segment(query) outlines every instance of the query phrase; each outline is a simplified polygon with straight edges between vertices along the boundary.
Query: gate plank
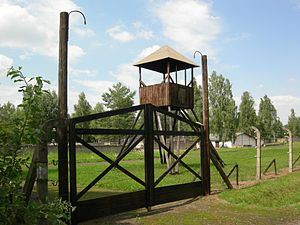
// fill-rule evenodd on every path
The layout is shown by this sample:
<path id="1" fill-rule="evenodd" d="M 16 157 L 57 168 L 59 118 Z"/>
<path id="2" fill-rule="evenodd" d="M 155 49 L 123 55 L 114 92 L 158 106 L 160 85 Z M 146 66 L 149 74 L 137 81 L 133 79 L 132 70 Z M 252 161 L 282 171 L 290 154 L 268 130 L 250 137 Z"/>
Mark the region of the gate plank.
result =
<path id="1" fill-rule="evenodd" d="M 76 206 L 75 210 L 73 211 L 72 216 L 73 222 L 77 223 L 97 218 L 118 213 L 137 209 L 145 207 L 146 190 L 139 191 L 104 197 L 88 200 L 78 201 L 75 206 Z"/>
<path id="2" fill-rule="evenodd" d="M 169 202 L 181 200 L 189 198 L 196 197 L 203 194 L 202 187 L 202 181 L 198 181 L 198 182 L 189 183 L 176 185 L 161 187 L 155 188 L 154 193 L 154 200 L 155 204 L 161 204 Z"/>

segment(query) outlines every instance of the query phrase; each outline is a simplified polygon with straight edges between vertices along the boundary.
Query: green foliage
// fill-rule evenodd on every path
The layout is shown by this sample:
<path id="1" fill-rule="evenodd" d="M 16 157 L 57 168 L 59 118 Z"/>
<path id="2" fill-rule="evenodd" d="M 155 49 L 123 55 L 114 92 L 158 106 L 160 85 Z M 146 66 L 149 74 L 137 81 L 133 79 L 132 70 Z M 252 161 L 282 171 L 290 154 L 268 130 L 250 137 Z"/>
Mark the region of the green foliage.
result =
<path id="1" fill-rule="evenodd" d="M 69 219 L 70 205 L 60 201 L 50 202 L 46 204 L 41 204 L 37 202 L 30 202 L 26 205 L 22 190 L 23 178 L 22 172 L 24 167 L 27 166 L 27 162 L 29 158 L 25 159 L 19 156 L 20 151 L 23 143 L 32 143 L 34 144 L 38 142 L 41 134 L 41 123 L 52 114 L 45 113 L 45 108 L 48 107 L 52 110 L 52 106 L 55 106 L 55 101 L 51 106 L 52 98 L 48 102 L 48 96 L 49 92 L 43 89 L 44 83 L 50 83 L 39 76 L 28 78 L 21 73 L 21 66 L 17 69 L 11 68 L 6 75 L 15 83 L 20 83 L 20 87 L 18 90 L 23 96 L 23 100 L 16 110 L 12 104 L 8 103 L 0 107 L 0 172 L 0 224 L 10 225 L 21 224 L 40 224 L 39 220 L 44 218 L 51 224 L 64 224 L 65 219 Z"/>
<path id="2" fill-rule="evenodd" d="M 11 152 L 15 149 L 19 149 L 20 145 L 19 140 L 20 139 L 18 135 L 15 135 L 20 131 L 20 127 L 21 119 L 23 116 L 22 112 L 19 108 L 15 108 L 15 106 L 9 102 L 0 107 L 0 150 L 4 155 L 4 152 Z"/>
<path id="3" fill-rule="evenodd" d="M 12 68 L 8 71 L 7 76 L 15 83 L 19 83 L 20 85 L 18 92 L 22 93 L 23 97 L 22 102 L 18 107 L 22 109 L 21 117 L 19 119 L 19 123 L 15 123 L 16 129 L 20 131 L 14 134 L 16 137 L 14 141 L 16 145 L 20 147 L 22 143 L 37 143 L 41 134 L 39 129 L 41 125 L 40 116 L 41 112 L 45 109 L 40 106 L 42 95 L 50 92 L 43 89 L 44 83 L 50 83 L 49 81 L 45 80 L 40 76 L 28 78 L 22 74 L 20 66 L 18 69 Z M 16 122 L 15 120 L 11 122 Z"/>
<path id="4" fill-rule="evenodd" d="M 27 160 L 18 158 L 14 155 L 13 156 L 7 155 L 2 155 L 1 153 L 0 158 L 0 224 L 8 224 L 6 225 L 15 224 L 21 224 L 26 208 L 24 201 L 23 195 L 21 194 L 21 190 L 22 176 L 21 178 L 22 167 L 26 165 Z"/>
<path id="5" fill-rule="evenodd" d="M 84 92 L 81 92 L 79 95 L 78 103 L 74 105 L 74 112 L 72 115 L 72 117 L 77 117 L 89 115 L 92 113 L 92 108 L 88 101 L 87 100 Z M 90 122 L 82 122 L 84 123 L 80 123 L 76 126 L 79 128 L 84 128 L 86 129 L 90 127 Z M 87 141 L 91 141 L 92 140 L 92 136 L 88 135 L 82 136 L 82 138 Z"/>
<path id="6" fill-rule="evenodd" d="M 98 102 L 95 106 L 93 110 L 93 113 L 99 113 L 104 112 L 104 108 L 103 104 L 102 104 Z"/>
<path id="7" fill-rule="evenodd" d="M 210 133 L 218 136 L 221 141 L 225 141 L 233 139 L 235 135 L 237 124 L 237 107 L 235 106 L 235 102 L 233 98 L 232 91 L 232 86 L 229 80 L 221 75 L 217 75 L 217 74 L 214 70 L 209 79 L 209 93 L 210 115 Z"/>
<path id="8" fill-rule="evenodd" d="M 123 86 L 121 82 L 114 84 L 112 88 L 109 88 L 108 92 L 104 93 L 102 96 L 102 100 L 104 101 L 104 105 L 108 108 L 112 110 L 122 109 L 123 108 L 127 108 L 133 106 L 134 102 L 135 91 L 131 91 L 129 87 Z M 133 124 L 134 118 L 134 114 L 132 113 L 128 113 L 126 114 L 110 117 L 107 119 L 105 119 L 106 126 L 111 128 L 118 129 L 128 129 Z M 121 137 L 119 136 L 118 135 L 119 142 Z M 115 137 L 110 137 L 113 138 Z"/>
<path id="9" fill-rule="evenodd" d="M 56 199 L 52 201 L 45 204 L 41 204 L 36 202 L 32 202 L 27 206 L 26 211 L 24 216 L 25 224 L 40 224 L 41 219 L 48 221 L 48 224 L 54 225 L 58 225 L 67 224 L 66 220 L 67 221 L 70 221 L 71 217 L 71 213 L 72 209 L 71 205 L 67 202 L 63 201 L 60 199 Z"/>
<path id="10" fill-rule="evenodd" d="M 72 117 L 76 117 L 88 115 L 92 113 L 92 108 L 88 101 L 87 100 L 84 92 L 81 92 L 78 97 L 79 97 L 78 102 L 78 103 L 74 105 L 74 114 L 73 112 Z"/>
<path id="11" fill-rule="evenodd" d="M 253 136 L 253 128 L 252 130 L 251 126 L 256 126 L 256 122 L 257 118 L 254 106 L 255 103 L 253 98 L 250 94 L 248 91 L 244 92 L 241 98 L 241 102 L 239 108 L 238 130 L 240 132 L 244 132 L 251 135 L 252 134 Z"/>
<path id="12" fill-rule="evenodd" d="M 119 82 L 115 84 L 114 84 L 112 88 L 109 88 L 109 91 L 103 94 L 102 97 L 103 101 L 105 102 L 104 105 L 108 108 L 112 110 L 120 109 L 130 107 L 132 106 L 134 102 L 133 99 L 136 93 L 135 91 L 132 91 L 127 87 L 123 85 L 121 85 L 123 84 Z"/>
<path id="13" fill-rule="evenodd" d="M 291 131 L 293 135 L 294 136 L 298 136 L 299 138 L 300 134 L 300 117 L 297 117 L 295 112 L 294 109 L 291 109 L 291 113 L 288 119 L 288 124 L 287 126 Z"/>
<path id="14" fill-rule="evenodd" d="M 277 116 L 277 112 L 276 109 L 272 103 L 270 98 L 266 95 L 261 99 L 260 103 L 258 115 L 258 128 L 260 129 L 262 137 L 267 141 L 277 137 L 275 136 L 277 135 L 282 136 L 282 125 Z"/>
<path id="15" fill-rule="evenodd" d="M 203 121 L 203 102 L 202 93 L 202 89 L 201 85 L 198 85 L 196 80 L 195 77 L 193 81 L 194 93 L 194 110 L 196 115 L 199 120 L 200 123 L 204 122 Z M 194 116 L 190 117 L 193 118 L 193 117 Z"/>

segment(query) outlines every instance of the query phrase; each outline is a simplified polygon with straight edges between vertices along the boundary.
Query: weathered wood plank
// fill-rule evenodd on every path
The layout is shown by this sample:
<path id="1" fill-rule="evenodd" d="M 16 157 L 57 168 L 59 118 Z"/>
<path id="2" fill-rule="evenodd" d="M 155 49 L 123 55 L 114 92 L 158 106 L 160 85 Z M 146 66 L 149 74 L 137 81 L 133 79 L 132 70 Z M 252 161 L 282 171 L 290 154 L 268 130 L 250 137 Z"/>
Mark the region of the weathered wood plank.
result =
<path id="1" fill-rule="evenodd" d="M 101 217 L 127 211 L 145 207 L 146 191 L 142 190 L 144 191 L 139 191 L 130 193 L 126 193 L 107 197 L 98 198 L 90 200 L 78 201 L 75 206 L 76 207 L 72 215 L 73 220 L 77 223 Z"/>
<path id="2" fill-rule="evenodd" d="M 175 185 L 163 187 L 159 187 L 154 190 L 154 198 L 155 204 L 161 204 L 169 202 L 176 201 L 189 198 L 196 197 L 202 194 L 202 180 L 197 182 Z"/>
<path id="3" fill-rule="evenodd" d="M 154 106 L 161 107 L 166 107 L 170 106 L 176 108 L 193 108 L 194 104 L 193 88 L 191 87 L 186 86 L 174 83 L 162 83 L 160 84 L 156 84 L 143 87 L 140 87 L 139 91 L 140 93 L 140 104 L 153 104 Z"/>

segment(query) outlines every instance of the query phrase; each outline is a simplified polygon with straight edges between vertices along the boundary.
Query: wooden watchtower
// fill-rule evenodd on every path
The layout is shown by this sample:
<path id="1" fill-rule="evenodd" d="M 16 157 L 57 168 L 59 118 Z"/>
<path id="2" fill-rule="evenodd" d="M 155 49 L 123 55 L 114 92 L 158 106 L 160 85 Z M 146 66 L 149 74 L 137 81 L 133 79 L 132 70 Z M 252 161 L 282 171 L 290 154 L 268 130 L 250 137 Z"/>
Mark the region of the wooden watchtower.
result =
<path id="1" fill-rule="evenodd" d="M 139 84 L 140 104 L 146 104 L 150 103 L 156 106 L 161 107 L 171 107 L 171 109 L 193 109 L 194 105 L 193 76 L 193 69 L 198 66 L 192 61 L 168 46 L 164 46 L 159 49 L 133 65 L 139 67 Z M 143 82 L 142 77 L 142 68 L 157 72 L 162 74 L 162 82 L 158 84 L 151 85 L 147 85 Z M 184 79 L 180 80 L 183 84 L 180 84 L 178 78 L 178 74 L 179 70 L 184 72 Z"/>

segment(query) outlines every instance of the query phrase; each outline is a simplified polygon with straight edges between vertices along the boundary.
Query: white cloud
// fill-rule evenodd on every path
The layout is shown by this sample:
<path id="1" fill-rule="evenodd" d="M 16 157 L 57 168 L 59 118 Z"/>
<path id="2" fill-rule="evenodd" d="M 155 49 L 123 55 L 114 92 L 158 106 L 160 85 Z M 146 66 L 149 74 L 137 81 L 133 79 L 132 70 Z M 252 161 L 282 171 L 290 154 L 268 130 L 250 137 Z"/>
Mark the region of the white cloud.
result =
<path id="1" fill-rule="evenodd" d="M 58 54 L 58 39 L 59 17 L 59 13 L 62 11 L 69 11 L 80 8 L 73 1 L 69 0 L 59 1 L 61 0 L 41 0 L 31 1 L 27 0 L 21 1 L 2 1 L 0 8 L 0 33 L 5 34 L 0 36 L 0 47 L 18 48 L 23 50 L 28 53 L 19 57 L 23 59 L 29 56 L 33 53 L 57 58 Z M 79 23 L 82 18 L 72 15 L 72 19 L 70 19 L 70 28 L 74 27 L 74 24 Z M 80 52 L 78 49 L 81 49 L 81 54 L 72 55 L 72 58 L 81 57 L 83 50 L 80 47 L 76 46 L 77 50 L 76 53 Z M 78 26 L 75 31 L 78 35 L 80 29 Z M 85 31 L 81 32 L 85 34 Z"/>
<path id="2" fill-rule="evenodd" d="M 169 0 L 165 1 L 158 1 L 154 10 L 154 13 L 162 24 L 164 36 L 178 44 L 181 48 L 191 52 L 198 50 L 205 54 L 208 54 L 214 57 L 216 52 L 212 45 L 221 31 L 220 19 L 212 14 L 211 5 L 204 1 L 200 0 L 188 0 L 184 1 L 180 0 Z"/>
<path id="3" fill-rule="evenodd" d="M 131 33 L 127 31 L 123 30 L 124 29 L 120 27 L 122 26 L 116 25 L 118 26 L 111 27 L 111 28 L 107 30 L 108 35 L 114 39 L 122 42 L 126 42 L 130 41 L 134 39 L 134 35 Z"/>
<path id="4" fill-rule="evenodd" d="M 300 105 L 300 97 L 290 96 L 292 95 L 288 95 L 284 96 L 274 96 L 270 97 L 272 101 L 275 104 L 273 105 L 282 106 L 293 108 L 293 105 Z"/>
<path id="5" fill-rule="evenodd" d="M 95 92 L 101 93 L 107 91 L 113 84 L 114 83 L 110 81 L 98 80 L 85 80 L 79 79 L 81 80 L 74 79 L 74 82 L 90 89 Z"/>
<path id="6" fill-rule="evenodd" d="M 152 31 L 140 30 L 136 35 L 136 37 L 148 40 L 152 38 L 153 37 L 153 33 Z"/>
<path id="7" fill-rule="evenodd" d="M 22 100 L 22 96 L 18 91 L 18 86 L 16 85 L 1 85 L 0 83 L 0 91 L 1 89 L 0 96 L 0 104 L 3 104 L 9 102 L 14 103 L 12 104 L 16 105 L 20 104 Z"/>
<path id="8" fill-rule="evenodd" d="M 126 42 L 131 41 L 137 39 L 144 39 L 148 40 L 152 38 L 153 36 L 153 32 L 144 28 L 143 24 L 139 21 L 137 21 L 132 24 L 132 25 L 135 30 L 134 32 L 127 31 L 124 27 L 125 26 L 117 25 L 110 28 L 106 31 L 110 37 L 111 37 L 115 40 L 121 41 L 122 42 Z"/>
<path id="9" fill-rule="evenodd" d="M 138 76 L 139 76 L 137 67 L 133 66 L 134 63 L 152 53 L 161 47 L 157 45 L 154 45 L 149 47 L 142 50 L 133 61 L 119 65 L 116 71 L 112 72 L 112 76 L 116 77 L 117 81 L 118 81 L 129 87 L 132 90 L 136 91 L 137 95 L 136 94 L 135 104 L 138 104 L 138 99 L 139 87 Z M 153 75 L 150 71 L 146 69 L 142 71 L 142 78 L 143 80 L 147 85 L 156 83 L 160 82 L 162 77 L 158 75 Z"/>
<path id="10" fill-rule="evenodd" d="M 269 98 L 273 101 L 272 102 L 277 110 L 278 115 L 283 123 L 286 124 L 288 120 L 288 116 L 290 115 L 290 111 L 292 108 L 296 110 L 295 111 L 300 113 L 300 97 L 299 97 L 288 95 L 284 96 L 272 96 Z"/>
<path id="11" fill-rule="evenodd" d="M 87 28 L 75 27 L 71 30 L 79 36 L 82 37 L 93 37 L 95 34 L 96 33 L 92 30 Z"/>
<path id="12" fill-rule="evenodd" d="M 13 60 L 10 58 L 4 55 L 1 55 L 0 53 L 0 77 L 3 76 L 5 76 L 8 70 L 12 65 L 13 64 Z"/>
<path id="13" fill-rule="evenodd" d="M 69 99 L 69 111 L 71 114 L 74 110 L 73 106 L 77 103 L 78 99 L 78 96 L 80 92 L 76 91 L 78 90 L 78 85 L 85 87 L 85 91 L 84 92 L 88 101 L 92 106 L 93 106 L 97 105 L 95 104 L 102 101 L 101 95 L 105 92 L 107 92 L 109 88 L 111 88 L 114 83 L 114 82 L 102 80 L 93 80 L 73 79 L 72 82 L 76 83 L 76 88 L 72 86 L 71 88 L 70 86 Z"/>
<path id="14" fill-rule="evenodd" d="M 84 69 L 76 69 L 72 67 L 69 70 L 70 77 L 92 77 L 96 75 L 97 73 L 97 71 L 96 70 Z"/>
<path id="15" fill-rule="evenodd" d="M 154 52 L 160 48 L 160 46 L 158 45 L 154 45 L 152 46 L 151 46 L 142 50 L 138 55 L 136 59 L 134 60 L 136 61 L 140 60 L 144 58 Z"/>
<path id="16" fill-rule="evenodd" d="M 132 89 L 138 91 L 139 84 L 138 81 L 138 68 L 132 65 L 136 62 L 147 56 L 155 51 L 161 47 L 157 45 L 154 45 L 149 47 L 142 50 L 132 62 L 119 65 L 117 69 L 113 74 L 117 79 L 119 81 L 128 86 Z M 143 77 L 142 76 L 143 80 L 146 84 L 154 83 L 156 81 L 152 80 L 157 77 L 162 78 L 158 76 L 149 76 L 149 71 L 144 69 L 142 73 Z M 135 81 L 137 82 L 132 82 Z"/>
<path id="17" fill-rule="evenodd" d="M 76 45 L 69 45 L 68 51 L 69 49 L 68 56 L 69 62 L 71 65 L 77 62 L 79 59 L 81 57 L 86 54 L 85 53 L 84 50 L 80 47 Z"/>

